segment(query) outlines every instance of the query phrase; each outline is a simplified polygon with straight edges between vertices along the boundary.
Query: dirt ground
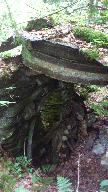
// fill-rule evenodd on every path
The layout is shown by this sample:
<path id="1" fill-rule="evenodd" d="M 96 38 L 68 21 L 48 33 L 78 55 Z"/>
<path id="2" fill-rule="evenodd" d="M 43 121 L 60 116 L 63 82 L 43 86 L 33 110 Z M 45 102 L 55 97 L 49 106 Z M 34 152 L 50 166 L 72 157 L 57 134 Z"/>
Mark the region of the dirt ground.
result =
<path id="1" fill-rule="evenodd" d="M 101 155 L 96 155 L 92 153 L 92 149 L 89 149 L 88 151 L 87 145 L 86 143 L 88 138 L 86 138 L 85 141 L 81 141 L 77 143 L 75 149 L 70 155 L 67 159 L 64 154 L 61 153 L 60 156 L 60 161 L 52 173 L 44 174 L 40 171 L 38 169 L 40 175 L 46 177 L 50 176 L 54 177 L 61 176 L 67 177 L 72 183 L 72 185 L 74 189 L 75 192 L 78 184 L 78 174 L 79 176 L 79 192 L 99 192 L 99 184 L 102 180 L 107 179 L 108 179 L 108 169 L 103 168 L 101 165 Z M 17 187 L 19 185 L 24 185 L 25 188 L 30 190 L 32 192 L 34 192 L 34 190 L 31 190 L 32 185 L 31 179 L 31 175 L 26 175 L 25 178 L 24 178 L 17 183 Z M 97 122 L 95 124 L 94 129 L 95 131 L 95 125 L 97 130 L 98 128 L 99 130 L 103 129 L 104 126 L 107 122 L 108 124 L 108 118 L 98 118 Z M 43 191 L 44 192 L 57 192 L 57 187 L 55 186 L 50 186 L 49 188 Z M 93 130 L 88 134 L 93 134 Z M 78 166 L 79 164 L 79 168 Z"/>

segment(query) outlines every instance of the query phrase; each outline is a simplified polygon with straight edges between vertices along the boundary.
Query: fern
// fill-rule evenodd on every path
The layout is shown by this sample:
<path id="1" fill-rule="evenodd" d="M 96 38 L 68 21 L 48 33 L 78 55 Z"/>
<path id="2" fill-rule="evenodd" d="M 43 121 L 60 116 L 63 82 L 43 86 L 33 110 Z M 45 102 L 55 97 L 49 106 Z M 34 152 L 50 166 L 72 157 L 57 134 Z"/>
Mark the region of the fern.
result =
<path id="1" fill-rule="evenodd" d="M 97 104 L 93 103 L 91 104 L 91 108 L 94 110 L 97 115 L 106 116 L 107 118 L 108 114 L 108 101 L 106 100 L 107 101 L 103 101 Z"/>
<path id="2" fill-rule="evenodd" d="M 54 181 L 53 177 L 47 177 L 45 178 L 37 176 L 34 175 L 32 178 L 33 187 L 33 191 L 37 191 L 42 192 L 47 189 L 50 185 L 54 183 Z"/>
<path id="3" fill-rule="evenodd" d="M 44 173 L 48 173 L 54 171 L 55 167 L 55 165 L 47 164 L 44 165 L 43 164 L 41 168 Z"/>
<path id="4" fill-rule="evenodd" d="M 73 191 L 72 186 L 72 184 L 69 179 L 65 178 L 61 176 L 58 176 L 57 179 L 57 184 L 58 192 L 72 192 Z"/>
<path id="5" fill-rule="evenodd" d="M 22 186 L 20 186 L 14 191 L 17 192 L 29 192 L 29 190 L 25 189 L 24 186 L 20 185 Z"/>
<path id="6" fill-rule="evenodd" d="M 16 103 L 16 102 L 4 101 L 0 101 L 0 106 L 7 106 L 12 103 Z"/>
<path id="7" fill-rule="evenodd" d="M 53 183 L 53 177 L 49 177 L 45 178 L 37 176 L 33 176 L 32 178 L 32 182 L 35 183 L 41 183 L 43 185 L 47 185 L 47 186 Z"/>

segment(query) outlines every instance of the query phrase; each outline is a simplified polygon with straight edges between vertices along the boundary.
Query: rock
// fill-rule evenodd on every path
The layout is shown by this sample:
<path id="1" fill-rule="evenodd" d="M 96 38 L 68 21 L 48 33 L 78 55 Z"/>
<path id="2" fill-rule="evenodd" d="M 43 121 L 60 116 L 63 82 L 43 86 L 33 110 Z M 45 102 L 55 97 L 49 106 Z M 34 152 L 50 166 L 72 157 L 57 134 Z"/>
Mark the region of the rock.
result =
<path id="1" fill-rule="evenodd" d="M 33 102 L 29 103 L 25 108 L 23 113 L 23 117 L 25 120 L 29 120 L 31 117 L 35 115 L 36 111 L 35 110 L 35 106 Z"/>
<path id="2" fill-rule="evenodd" d="M 52 23 L 51 19 L 47 19 L 42 18 L 38 19 L 29 21 L 27 26 L 26 29 L 28 31 L 36 30 L 37 31 L 42 29 L 43 28 L 52 28 L 53 27 L 53 23 Z"/>
<path id="3" fill-rule="evenodd" d="M 106 131 L 107 135 L 108 133 L 108 125 L 105 125 L 104 127 Z"/>
<path id="4" fill-rule="evenodd" d="M 87 127 L 89 127 L 93 126 L 93 125 L 96 121 L 96 115 L 92 113 L 89 113 L 88 116 Z"/>
<path id="5" fill-rule="evenodd" d="M 67 135 L 69 135 L 69 131 L 66 129 L 65 131 L 64 129 L 64 134 Z"/>
<path id="6" fill-rule="evenodd" d="M 67 125 L 67 129 L 70 130 L 72 129 L 71 125 Z"/>
<path id="7" fill-rule="evenodd" d="M 96 139 L 96 134 L 97 133 L 94 132 L 90 133 L 90 134 L 87 140 L 86 144 L 86 148 L 87 150 L 91 150 L 92 149 Z"/>
<path id="8" fill-rule="evenodd" d="M 100 144 L 102 143 L 98 143 L 94 145 L 92 151 L 94 153 L 97 155 L 101 155 L 105 153 L 106 149 L 106 145 Z"/>
<path id="9" fill-rule="evenodd" d="M 107 170 L 108 168 L 108 150 L 105 155 L 102 156 L 101 161 L 101 165 L 105 167 Z"/>
<path id="10" fill-rule="evenodd" d="M 106 149 L 108 148 L 108 125 L 103 124 L 105 125 L 102 127 L 103 128 L 99 130 L 99 133 L 97 141 L 96 139 L 95 142 L 93 145 L 93 147 L 92 152 L 96 154 L 97 155 L 101 155 L 106 153 Z M 102 160 L 102 164 L 104 161 L 105 160 Z"/>
<path id="11" fill-rule="evenodd" d="M 67 136 L 63 136 L 62 139 L 62 141 L 67 141 L 68 140 Z"/>

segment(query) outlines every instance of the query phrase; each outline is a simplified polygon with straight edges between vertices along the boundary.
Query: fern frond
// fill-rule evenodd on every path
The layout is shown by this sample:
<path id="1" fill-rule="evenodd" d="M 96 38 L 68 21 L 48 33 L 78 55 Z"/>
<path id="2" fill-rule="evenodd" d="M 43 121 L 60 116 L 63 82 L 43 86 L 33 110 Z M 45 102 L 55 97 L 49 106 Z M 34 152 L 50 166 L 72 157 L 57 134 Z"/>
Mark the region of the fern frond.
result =
<path id="1" fill-rule="evenodd" d="M 57 179 L 57 184 L 58 192 L 72 192 L 73 191 L 72 188 L 72 184 L 69 179 L 65 178 L 61 176 L 58 176 Z"/>
<path id="2" fill-rule="evenodd" d="M 20 186 L 14 191 L 17 192 L 31 192 L 23 187 L 25 186 L 20 185 L 22 186 Z"/>
<path id="3" fill-rule="evenodd" d="M 53 183 L 53 177 L 49 177 L 45 178 L 37 176 L 33 176 L 32 178 L 32 182 L 35 183 L 41 183 L 43 185 L 47 185 L 48 186 Z"/>
<path id="4" fill-rule="evenodd" d="M 55 165 L 47 164 L 44 165 L 43 164 L 41 168 L 44 173 L 49 173 L 53 171 L 54 171 L 55 167 Z"/>

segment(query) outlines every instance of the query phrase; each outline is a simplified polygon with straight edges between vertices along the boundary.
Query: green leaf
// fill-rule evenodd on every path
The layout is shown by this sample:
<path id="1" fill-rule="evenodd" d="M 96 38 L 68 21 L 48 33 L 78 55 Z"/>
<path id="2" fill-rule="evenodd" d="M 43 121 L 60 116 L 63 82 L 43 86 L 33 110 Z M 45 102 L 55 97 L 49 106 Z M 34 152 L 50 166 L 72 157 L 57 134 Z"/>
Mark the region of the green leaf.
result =
<path id="1" fill-rule="evenodd" d="M 55 165 L 47 164 L 44 165 L 43 164 L 41 168 L 44 173 L 48 173 L 54 171 L 55 167 Z"/>
<path id="2" fill-rule="evenodd" d="M 20 186 L 14 191 L 17 192 L 29 192 L 29 190 L 25 189 L 24 186 L 20 185 L 22 186 Z"/>
<path id="3" fill-rule="evenodd" d="M 0 106 L 7 106 L 12 103 L 17 103 L 15 102 L 4 101 L 0 101 Z"/>
<path id="4" fill-rule="evenodd" d="M 57 182 L 58 192 L 72 192 L 73 191 L 72 188 L 72 184 L 69 179 L 59 176 L 57 178 Z"/>
<path id="5" fill-rule="evenodd" d="M 32 178 L 32 182 L 35 183 L 42 183 L 43 185 L 47 185 L 48 186 L 53 183 L 53 177 L 42 178 L 42 177 L 37 176 L 33 176 Z"/>

